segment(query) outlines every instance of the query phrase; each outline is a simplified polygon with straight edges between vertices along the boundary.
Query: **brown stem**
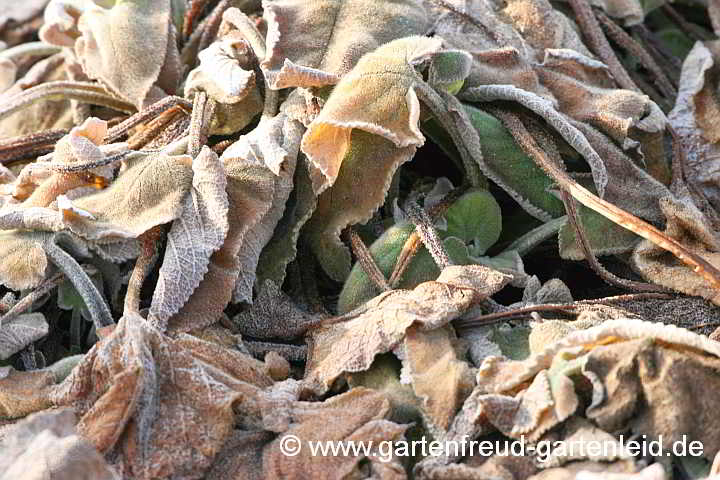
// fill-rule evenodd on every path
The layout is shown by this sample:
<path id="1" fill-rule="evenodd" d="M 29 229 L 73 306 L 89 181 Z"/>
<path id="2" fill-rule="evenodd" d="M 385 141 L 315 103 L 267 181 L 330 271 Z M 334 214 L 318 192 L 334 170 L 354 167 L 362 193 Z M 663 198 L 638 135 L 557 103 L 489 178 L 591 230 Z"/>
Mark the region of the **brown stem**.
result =
<path id="1" fill-rule="evenodd" d="M 131 150 L 139 150 L 155 139 L 172 123 L 185 113 L 181 106 L 176 105 L 167 110 L 154 119 L 150 121 L 144 129 L 128 139 L 128 145 Z"/>
<path id="2" fill-rule="evenodd" d="M 33 304 L 60 284 L 65 278 L 63 274 L 59 273 L 48 279 L 33 291 L 21 299 L 0 318 L 0 329 L 6 323 L 12 320 L 18 316 L 26 312 Z"/>
<path id="3" fill-rule="evenodd" d="M 427 212 L 414 202 L 409 202 L 406 208 L 406 211 L 411 220 L 416 226 L 416 231 L 423 243 L 430 253 L 437 265 L 441 270 L 453 264 L 452 263 L 445 249 L 442 241 L 438 235 Z"/>
<path id="4" fill-rule="evenodd" d="M 605 31 L 610 37 L 616 43 L 643 65 L 643 67 L 652 73 L 662 94 L 668 98 L 674 99 L 677 94 L 677 92 L 662 68 L 658 65 L 650 54 L 645 49 L 610 18 L 601 11 L 597 10 L 595 13 L 597 18 Z"/>
<path id="5" fill-rule="evenodd" d="M 85 103 L 103 106 L 119 111 L 131 113 L 136 110 L 134 106 L 112 95 L 100 86 L 94 83 L 65 81 L 55 81 L 41 84 L 23 91 L 6 99 L 0 110 L 0 120 L 38 101 L 57 98 L 78 100 Z"/>
<path id="6" fill-rule="evenodd" d="M 224 13 L 232 4 L 230 0 L 221 0 L 219 4 L 211 11 L 207 18 L 207 23 L 205 24 L 198 48 L 198 52 L 206 48 L 214 41 L 221 25 Z"/>
<path id="7" fill-rule="evenodd" d="M 673 298 L 674 296 L 660 293 L 645 293 L 641 294 L 622 295 L 590 300 L 583 300 L 566 304 L 544 304 L 517 308 L 483 315 L 474 318 L 466 319 L 461 319 L 454 322 L 455 327 L 461 329 L 472 328 L 477 326 L 500 322 L 512 318 L 527 316 L 534 312 L 540 312 L 547 311 L 554 312 L 575 313 L 579 310 L 588 305 L 592 305 L 623 302 L 653 299 L 660 299 L 665 300 Z"/>
<path id="8" fill-rule="evenodd" d="M 182 97 L 172 96 L 168 96 L 128 118 L 119 124 L 111 128 L 104 139 L 105 143 L 111 143 L 116 141 L 126 134 L 132 128 L 140 124 L 148 121 L 156 117 L 165 111 L 173 107 L 178 106 L 188 113 L 192 111 L 192 103 Z"/>
<path id="9" fill-rule="evenodd" d="M 157 246 L 163 235 L 164 231 L 163 226 L 155 226 L 138 237 L 140 245 L 140 254 L 137 259 L 128 283 L 127 291 L 124 302 L 124 315 L 130 312 L 139 313 L 140 307 L 142 286 L 147 276 L 155 263 L 157 251 Z"/>
<path id="10" fill-rule="evenodd" d="M 375 262 L 368 248 L 356 232 L 350 229 L 350 241 L 353 252 L 358 262 L 365 273 L 376 286 L 382 291 L 386 291 L 391 290 L 386 278 Z"/>
<path id="11" fill-rule="evenodd" d="M 49 130 L 49 131 L 8 138 L 0 140 L 0 164 L 9 164 L 27 158 L 41 155 L 52 152 L 55 144 L 58 140 L 69 132 L 66 130 Z"/>
<path id="12" fill-rule="evenodd" d="M 534 159 L 540 162 L 538 165 L 563 189 L 569 192 L 574 198 L 587 207 L 599 213 L 614 222 L 673 254 L 693 271 L 704 278 L 716 289 L 720 289 L 720 271 L 704 259 L 686 248 L 680 243 L 646 222 L 602 199 L 580 185 L 565 172 L 561 170 L 551 162 L 544 162 L 542 156 L 538 156 Z M 521 142 L 526 142 L 528 136 L 514 132 L 517 128 L 511 115 L 501 120 L 512 133 L 519 145 L 525 149 L 537 148 L 533 143 L 521 144 Z"/>
<path id="13" fill-rule="evenodd" d="M 187 10 L 184 18 L 183 29 L 183 36 L 186 41 L 192 33 L 198 18 L 207 5 L 209 4 L 210 0 L 192 0 L 191 4 Z"/>
<path id="14" fill-rule="evenodd" d="M 418 232 L 414 231 L 407 239 L 399 255 L 392 273 L 388 282 L 391 289 L 395 289 L 399 283 L 403 275 L 409 266 L 414 257 L 423 245 Z M 439 202 L 429 209 L 428 214 L 433 221 L 445 213 L 452 203 L 459 198 L 461 194 L 465 192 L 466 188 L 459 187 L 450 192 Z"/>
<path id="15" fill-rule="evenodd" d="M 605 63 L 618 84 L 623 88 L 636 91 L 642 93 L 640 89 L 635 84 L 615 54 L 600 26 L 591 6 L 587 0 L 568 0 L 575 14 L 577 22 L 581 29 L 592 51 Z"/>

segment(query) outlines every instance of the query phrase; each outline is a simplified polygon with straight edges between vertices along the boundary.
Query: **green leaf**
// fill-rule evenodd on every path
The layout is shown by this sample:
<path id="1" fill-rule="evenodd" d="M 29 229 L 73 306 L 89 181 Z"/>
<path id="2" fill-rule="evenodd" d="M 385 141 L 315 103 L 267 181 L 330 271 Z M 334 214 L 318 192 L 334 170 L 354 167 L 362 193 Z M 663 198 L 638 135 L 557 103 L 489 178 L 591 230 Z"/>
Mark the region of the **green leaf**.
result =
<path id="1" fill-rule="evenodd" d="M 412 223 L 402 222 L 390 228 L 369 247 L 370 253 L 381 272 L 389 279 L 405 243 L 416 228 Z M 355 264 L 343 287 L 338 300 L 338 313 L 343 314 L 352 310 L 381 292 L 367 276 L 359 264 Z M 398 284 L 398 288 L 410 289 L 423 282 L 436 279 L 440 271 L 426 248 L 421 247 L 405 271 Z M 455 237 L 449 237 L 444 240 L 445 249 L 454 264 L 463 265 L 474 263 L 469 257 L 467 248 L 463 241 Z"/>
<path id="2" fill-rule="evenodd" d="M 459 238 L 468 244 L 473 242 L 472 255 L 483 255 L 487 249 L 496 243 L 500 235 L 502 226 L 502 220 L 500 208 L 493 196 L 487 190 L 475 190 L 467 193 L 460 197 L 448 210 L 446 214 L 447 224 L 446 234 Z"/>

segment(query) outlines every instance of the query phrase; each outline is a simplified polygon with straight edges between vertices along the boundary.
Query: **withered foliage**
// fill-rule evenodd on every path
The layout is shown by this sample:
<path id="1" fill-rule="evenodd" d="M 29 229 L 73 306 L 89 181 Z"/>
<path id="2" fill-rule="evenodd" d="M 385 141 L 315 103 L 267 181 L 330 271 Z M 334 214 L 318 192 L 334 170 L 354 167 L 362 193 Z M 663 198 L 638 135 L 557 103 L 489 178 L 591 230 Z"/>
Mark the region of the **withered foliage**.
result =
<path id="1" fill-rule="evenodd" d="M 643 0 L 29 0 L 0 6 L 0 479 L 504 479 L 695 479 L 720 475 L 720 342 L 720 8 L 716 1 Z M 459 447 L 473 441 L 524 442 L 515 456 Z M 664 452 L 638 456 L 624 443 L 624 439 L 663 439 Z M 675 442 L 700 442 L 700 456 L 670 450 Z M 590 443 L 605 445 L 601 451 L 562 447 Z M 448 448 L 426 450 L 431 440 Z"/>

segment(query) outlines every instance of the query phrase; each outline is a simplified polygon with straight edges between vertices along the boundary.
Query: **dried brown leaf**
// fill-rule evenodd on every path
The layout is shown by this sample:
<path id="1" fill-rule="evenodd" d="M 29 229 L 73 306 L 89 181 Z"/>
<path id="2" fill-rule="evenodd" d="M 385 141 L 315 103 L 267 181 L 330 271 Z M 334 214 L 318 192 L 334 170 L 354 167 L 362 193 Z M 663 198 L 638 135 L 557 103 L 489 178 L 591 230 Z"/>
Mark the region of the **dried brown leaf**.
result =
<path id="1" fill-rule="evenodd" d="M 205 91 L 217 104 L 211 130 L 212 134 L 232 134 L 246 127 L 263 108 L 263 100 L 257 87 L 253 67 L 257 61 L 251 47 L 238 31 L 231 31 L 198 54 L 200 65 L 188 75 L 185 86 L 186 96 L 197 91 Z"/>
<path id="2" fill-rule="evenodd" d="M 716 304 L 720 304 L 720 292 L 674 256 L 651 242 L 643 241 L 636 247 L 632 257 L 634 267 L 648 280 L 684 293 L 705 298 Z M 688 198 L 679 199 L 668 196 L 660 201 L 659 204 L 667 220 L 665 234 L 679 242 L 686 248 L 714 266 L 720 266 L 720 236 L 712 227 L 707 218 Z"/>
<path id="3" fill-rule="evenodd" d="M 720 165 L 720 149 L 716 140 L 720 138 L 717 122 L 720 106 L 712 91 L 717 82 L 719 53 L 717 42 L 697 42 L 684 61 L 675 106 L 668 116 L 670 124 L 676 133 L 684 151 L 683 172 L 686 181 L 695 188 L 701 191 L 715 208 L 720 207 L 720 193 L 717 182 Z"/>
<path id="4" fill-rule="evenodd" d="M 23 417 L 29 414 L 53 406 L 50 397 L 52 388 L 55 383 L 55 378 L 51 372 L 42 370 L 28 371 L 17 371 L 11 367 L 0 367 L 0 417 L 7 418 L 14 418 Z"/>
<path id="5" fill-rule="evenodd" d="M 274 282 L 268 280 L 263 285 L 256 299 L 250 307 L 232 319 L 242 335 L 260 339 L 274 339 L 291 340 L 303 336 L 313 321 L 312 316 L 298 308 L 289 296 L 282 292 Z"/>
<path id="6" fill-rule="evenodd" d="M 50 0 L 44 11 L 44 22 L 38 33 L 41 40 L 46 43 L 63 47 L 73 47 L 76 40 L 81 34 L 78 28 L 78 21 L 85 9 L 85 2 L 82 0 Z"/>
<path id="7" fill-rule="evenodd" d="M 421 399 L 421 409 L 432 430 L 445 433 L 465 399 L 471 392 L 474 386 L 474 376 L 469 363 L 463 360 L 458 354 L 453 344 L 456 340 L 454 330 L 448 326 L 429 331 L 422 331 L 419 326 L 412 326 L 407 331 L 403 346 L 404 366 L 416 396 Z"/>
<path id="8" fill-rule="evenodd" d="M 0 271 L 0 283 L 11 289 L 20 290 L 37 287 L 46 277 L 49 262 L 42 246 L 48 234 L 18 230 L 0 231 Z"/>
<path id="9" fill-rule="evenodd" d="M 264 17 L 268 24 L 268 51 L 262 65 L 271 88 L 278 89 L 289 87 L 314 87 L 334 84 L 355 65 L 362 55 L 397 38 L 425 33 L 427 25 L 425 10 L 419 0 L 397 0 L 368 3 L 362 0 L 273 0 L 264 2 Z"/>
<path id="10" fill-rule="evenodd" d="M 307 226 L 311 241 L 311 246 L 328 274 L 337 281 L 343 281 L 350 270 L 350 253 L 339 240 L 339 232 L 348 225 L 367 221 L 384 200 L 394 173 L 400 165 L 412 158 L 416 149 L 426 141 L 419 129 L 420 103 L 414 88 L 423 81 L 414 66 L 431 57 L 441 49 L 441 41 L 424 37 L 411 37 L 391 42 L 364 56 L 356 66 L 335 88 L 318 116 L 310 125 L 303 138 L 302 148 L 312 167 L 311 176 L 315 192 L 320 193 L 330 187 L 319 199 L 317 209 Z"/>
<path id="11" fill-rule="evenodd" d="M 260 390 L 272 384 L 261 363 L 244 354 L 183 334 L 172 339 L 165 336 L 138 315 L 122 318 L 110 335 L 95 345 L 71 374 L 53 393 L 53 402 L 58 405 L 73 405 L 80 416 L 78 431 L 110 459 L 115 467 L 123 476 L 141 479 L 180 477 L 200 477 L 208 468 L 230 433 L 233 425 L 233 407 L 238 407 L 244 416 L 260 415 L 256 404 Z"/>
<path id="12" fill-rule="evenodd" d="M 376 355 L 390 351 L 399 345 L 405 337 L 407 329 L 415 324 L 423 331 L 442 327 L 463 313 L 470 307 L 498 291 L 510 281 L 511 277 L 483 266 L 453 266 L 445 268 L 437 280 L 420 284 L 413 290 L 396 290 L 383 293 L 349 314 L 333 319 L 333 323 L 313 331 L 308 338 L 309 352 L 305 381 L 309 388 L 320 394 L 328 390 L 334 381 L 342 374 L 368 370 Z"/>
<path id="13" fill-rule="evenodd" d="M 407 427 L 385 420 L 390 412 L 390 405 L 384 394 L 360 387 L 322 402 L 293 402 L 281 411 L 275 405 L 271 413 L 281 418 L 272 421 L 287 424 L 281 431 L 281 435 L 265 448 L 263 456 L 264 478 L 331 479 L 339 479 L 351 477 L 360 478 L 404 479 L 406 474 L 396 458 L 383 458 L 386 462 L 381 461 L 377 452 L 367 458 L 363 455 L 340 455 L 312 456 L 307 441 L 360 442 L 375 445 L 385 441 L 393 441 L 401 438 Z M 293 435 L 298 438 L 302 449 L 297 456 L 285 456 L 280 449 L 280 443 L 285 435 Z M 363 473 L 360 464 L 364 460 L 370 461 L 370 473 Z M 336 421 L 329 423 L 327 419 L 333 417 Z"/>
<path id="14" fill-rule="evenodd" d="M 12 355 L 25 348 L 32 343 L 46 336 L 49 330 L 49 326 L 42 313 L 28 313 L 17 317 L 7 322 L 0 323 L 0 360 L 6 360 Z"/>
<path id="15" fill-rule="evenodd" d="M 86 480 L 119 480 L 117 473 L 108 466 L 104 458 L 88 441 L 77 435 L 75 426 L 77 421 L 74 411 L 66 408 L 33 414 L 10 428 L 0 443 L 0 479 L 5 480 L 17 479 L 36 480 L 51 478 Z"/>
<path id="16" fill-rule="evenodd" d="M 183 202 L 191 188 L 193 179 L 192 160 L 188 155 L 169 155 L 161 153 L 149 156 L 142 155 L 126 160 L 125 168 L 108 188 L 100 192 L 80 198 L 74 201 L 75 206 L 92 214 L 95 220 L 90 220 L 79 217 L 68 220 L 71 231 L 88 240 L 119 240 L 129 238 L 134 238 L 154 227 L 177 219 L 183 211 Z"/>
<path id="17" fill-rule="evenodd" d="M 665 346 L 648 338 L 640 338 L 604 347 L 593 349 L 590 353 L 584 370 L 597 377 L 602 387 L 592 396 L 601 398 L 601 402 L 593 402 L 586 412 L 587 417 L 604 430 L 630 429 L 634 432 L 653 438 L 660 436 L 668 442 L 680 441 L 685 438 L 700 441 L 703 446 L 703 456 L 711 461 L 720 448 L 715 402 L 710 393 L 719 387 L 717 373 L 720 368 L 720 359 L 714 355 L 709 355 L 688 349 L 676 350 Z"/>

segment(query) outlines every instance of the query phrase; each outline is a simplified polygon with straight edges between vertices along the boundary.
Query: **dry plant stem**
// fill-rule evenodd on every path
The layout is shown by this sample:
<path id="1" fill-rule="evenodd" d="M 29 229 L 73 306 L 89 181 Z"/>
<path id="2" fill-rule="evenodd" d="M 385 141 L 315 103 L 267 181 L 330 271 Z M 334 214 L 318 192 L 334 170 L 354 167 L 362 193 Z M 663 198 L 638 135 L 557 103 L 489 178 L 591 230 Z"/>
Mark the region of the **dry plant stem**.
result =
<path id="1" fill-rule="evenodd" d="M 162 113 L 156 118 L 150 121 L 144 129 L 128 139 L 128 147 L 133 150 L 138 150 L 145 146 L 160 135 L 170 124 L 180 117 L 185 112 L 182 108 L 176 105 Z"/>
<path id="2" fill-rule="evenodd" d="M 200 153 L 202 146 L 206 143 L 210 125 L 214 112 L 215 105 L 213 100 L 209 98 L 205 92 L 200 91 L 195 94 L 190 126 L 188 150 L 188 154 L 194 158 Z"/>
<path id="3" fill-rule="evenodd" d="M 391 289 L 396 289 L 403 275 L 422 245 L 422 242 L 418 233 L 415 230 L 406 241 L 399 255 L 392 273 L 388 282 Z"/>
<path id="4" fill-rule="evenodd" d="M 265 39 L 258 29 L 253 21 L 243 13 L 234 17 L 234 26 L 238 29 L 250 46 L 257 59 L 261 60 L 266 57 L 266 44 Z M 279 92 L 269 88 L 263 72 L 260 68 L 255 68 L 256 79 L 263 79 L 265 96 L 262 117 L 267 118 L 274 117 L 277 113 L 279 101 Z"/>
<path id="5" fill-rule="evenodd" d="M 592 168 L 594 181 L 600 196 L 604 196 L 604 191 L 608 180 L 606 171 L 602 160 L 583 134 L 575 127 L 560 113 L 556 110 L 550 102 L 530 92 L 515 87 L 511 85 L 487 85 L 468 89 L 462 92 L 462 98 L 472 101 L 489 102 L 487 101 L 504 100 L 519 103 L 541 117 L 556 130 L 567 143 L 581 154 Z"/>
<path id="6" fill-rule="evenodd" d="M 412 260 L 419 250 L 422 245 L 418 232 L 414 231 L 406 241 L 399 255 L 392 273 L 388 282 L 391 289 L 395 289 Z M 465 192 L 465 188 L 457 188 L 450 192 L 438 203 L 432 207 L 429 212 L 431 219 L 435 220 L 446 212 L 452 203 L 456 200 Z"/>
<path id="7" fill-rule="evenodd" d="M 444 0 L 431 0 L 429 1 L 454 13 L 481 30 L 496 43 L 500 43 L 500 39 L 493 30 L 487 27 L 470 15 L 460 10 L 452 4 Z"/>
<path id="8" fill-rule="evenodd" d="M 533 118 L 525 118 L 530 121 L 528 128 L 518 115 L 496 108 L 492 108 L 491 112 L 503 121 L 504 125 L 512 125 L 510 132 L 527 155 L 540 165 L 549 164 L 555 165 L 560 171 L 565 171 L 564 165 L 555 142 L 546 129 Z M 595 273 L 608 284 L 640 291 L 668 291 L 660 287 L 641 282 L 635 282 L 619 278 L 604 268 L 597 259 L 592 251 L 591 246 L 579 217 L 573 197 L 566 190 L 561 189 L 562 200 L 565 206 L 568 220 L 575 231 L 577 244 L 583 252 L 586 259 Z M 532 127 L 532 134 L 527 130 Z"/>
<path id="9" fill-rule="evenodd" d="M 156 117 L 168 109 L 178 106 L 188 113 L 192 111 L 192 103 L 181 97 L 173 96 L 169 96 L 151 105 L 145 109 L 133 115 L 117 125 L 109 129 L 108 133 L 104 139 L 105 143 L 111 143 L 116 141 L 123 136 L 132 128 L 140 124 L 148 121 Z"/>
<path id="10" fill-rule="evenodd" d="M 209 46 L 215 39 L 219 30 L 223 17 L 225 11 L 232 6 L 231 0 L 221 0 L 219 4 L 211 11 L 207 18 L 208 20 L 204 27 L 198 48 L 198 51 L 203 50 Z"/>
<path id="11" fill-rule="evenodd" d="M 368 248 L 356 232 L 350 229 L 350 241 L 353 252 L 358 262 L 365 273 L 378 288 L 382 291 L 388 291 L 391 289 L 387 280 L 376 264 Z"/>
<path id="12" fill-rule="evenodd" d="M 652 73 L 662 94 L 667 97 L 674 99 L 677 93 L 676 89 L 665 74 L 664 70 L 659 66 L 648 52 L 609 17 L 601 11 L 597 10 L 595 14 L 603 28 L 610 38 L 632 56 L 640 62 L 642 66 Z"/>
<path id="13" fill-rule="evenodd" d="M 670 292 L 670 290 L 657 285 L 641 282 L 632 281 L 618 277 L 606 269 L 598 260 L 592 251 L 590 244 L 578 215 L 573 197 L 566 191 L 562 189 L 562 199 L 568 214 L 568 220 L 575 232 L 576 236 L 576 242 L 583 252 L 586 259 L 592 268 L 606 283 L 620 287 L 643 292 Z"/>
<path id="14" fill-rule="evenodd" d="M 38 41 L 25 43 L 9 48 L 0 52 L 0 58 L 6 58 L 16 62 L 24 57 L 47 57 L 61 52 L 63 48 Z"/>
<path id="15" fill-rule="evenodd" d="M 189 8 L 188 8 L 184 18 L 183 29 L 183 36 L 186 41 L 189 38 L 193 31 L 193 29 L 198 18 L 201 14 L 205 7 L 209 4 L 210 0 L 192 0 Z"/>
<path id="16" fill-rule="evenodd" d="M 669 63 L 667 72 L 674 87 L 678 87 L 679 76 L 682 66 L 682 62 L 656 37 L 654 33 L 649 30 L 644 24 L 639 24 L 631 27 L 632 32 L 637 35 L 644 44 L 648 52 L 655 57 L 655 60 L 663 64 Z"/>
<path id="17" fill-rule="evenodd" d="M 141 297 L 141 290 L 144 282 L 155 263 L 157 256 L 157 246 L 163 235 L 164 231 L 163 226 L 156 226 L 141 235 L 138 239 L 140 246 L 140 254 L 137 259 L 128 284 L 127 291 L 124 302 L 124 316 L 130 312 L 139 314 Z"/>
<path id="18" fill-rule="evenodd" d="M 44 244 L 45 252 L 52 261 L 65 275 L 72 284 L 83 299 L 96 327 L 99 328 L 115 324 L 110 310 L 98 289 L 75 259 L 61 248 L 53 241 L 49 241 Z"/>
<path id="19" fill-rule="evenodd" d="M 56 274 L 50 278 L 30 293 L 21 299 L 0 318 L 0 329 L 6 323 L 14 319 L 18 316 L 26 312 L 33 304 L 59 285 L 64 279 L 64 274 Z"/>
<path id="20" fill-rule="evenodd" d="M 31 165 L 30 169 L 34 171 L 35 169 L 42 170 L 48 170 L 61 173 L 80 173 L 89 170 L 113 164 L 121 161 L 135 152 L 128 151 L 106 157 L 100 160 L 92 162 L 79 163 L 64 163 L 38 162 Z M 93 174 L 88 174 L 83 177 L 83 181 L 88 185 L 96 185 L 100 177 Z"/>
<path id="21" fill-rule="evenodd" d="M 69 132 L 66 130 L 51 130 L 43 132 L 36 133 L 0 140 L 0 164 L 8 164 L 18 160 L 51 152 L 54 148 L 55 143 L 61 138 Z"/>
<path id="22" fill-rule="evenodd" d="M 672 20 L 680 30 L 695 41 L 701 41 L 708 40 L 711 38 L 697 27 L 689 22 L 681 15 L 669 4 L 664 4 L 661 8 L 666 15 Z"/>
<path id="23" fill-rule="evenodd" d="M 428 107 L 437 120 L 450 135 L 461 157 L 468 182 L 473 186 L 478 186 L 480 182 L 480 173 L 477 166 L 484 163 L 479 137 L 469 120 L 462 105 L 455 96 L 443 92 L 439 93 L 427 84 L 419 81 L 415 86 L 415 91 L 420 101 Z M 461 133 L 450 111 L 452 109 L 459 117 L 460 121 L 469 127 Z"/>
<path id="24" fill-rule="evenodd" d="M 135 107 L 128 103 L 110 94 L 100 86 L 94 83 L 65 81 L 56 81 L 42 84 L 28 89 L 5 100 L 4 104 L 0 109 L 0 120 L 38 101 L 58 98 L 76 100 L 86 103 L 107 107 L 122 112 L 130 113 L 135 111 Z"/>
<path id="25" fill-rule="evenodd" d="M 566 173 L 550 162 L 538 164 L 563 189 L 569 192 L 574 198 L 587 207 L 595 211 L 621 226 L 642 237 L 673 254 L 693 271 L 704 278 L 715 288 L 720 289 L 720 271 L 701 257 L 688 250 L 681 244 L 646 222 L 602 199 L 580 185 Z M 510 114 L 500 119 L 512 133 L 519 144 L 524 141 L 525 136 L 516 134 L 517 128 L 525 127 Z M 531 149 L 536 147 L 532 145 L 520 145 L 524 149 Z M 539 156 L 536 160 L 543 159 Z"/>
<path id="26" fill-rule="evenodd" d="M 575 14 L 577 22 L 587 41 L 592 51 L 605 63 L 618 84 L 623 88 L 636 91 L 642 93 L 632 80 L 618 59 L 603 32 L 595 16 L 592 8 L 587 0 L 568 0 Z"/>
<path id="27" fill-rule="evenodd" d="M 512 318 L 525 317 L 535 312 L 562 312 L 571 314 L 576 312 L 584 306 L 591 305 L 645 300 L 652 299 L 659 299 L 664 300 L 673 298 L 672 295 L 660 293 L 645 293 L 643 294 L 619 295 L 619 296 L 588 300 L 583 300 L 567 304 L 543 304 L 512 309 L 499 312 L 495 312 L 469 319 L 462 319 L 454 322 L 454 326 L 459 329 L 473 328 L 478 326 L 501 322 Z"/>
<path id="28" fill-rule="evenodd" d="M 410 202 L 406 208 L 407 213 L 409 217 L 416 225 L 416 231 L 419 235 L 423 243 L 430 253 L 438 267 L 442 270 L 452 264 L 442 242 L 435 229 L 430 218 L 425 210 L 413 202 Z"/>

